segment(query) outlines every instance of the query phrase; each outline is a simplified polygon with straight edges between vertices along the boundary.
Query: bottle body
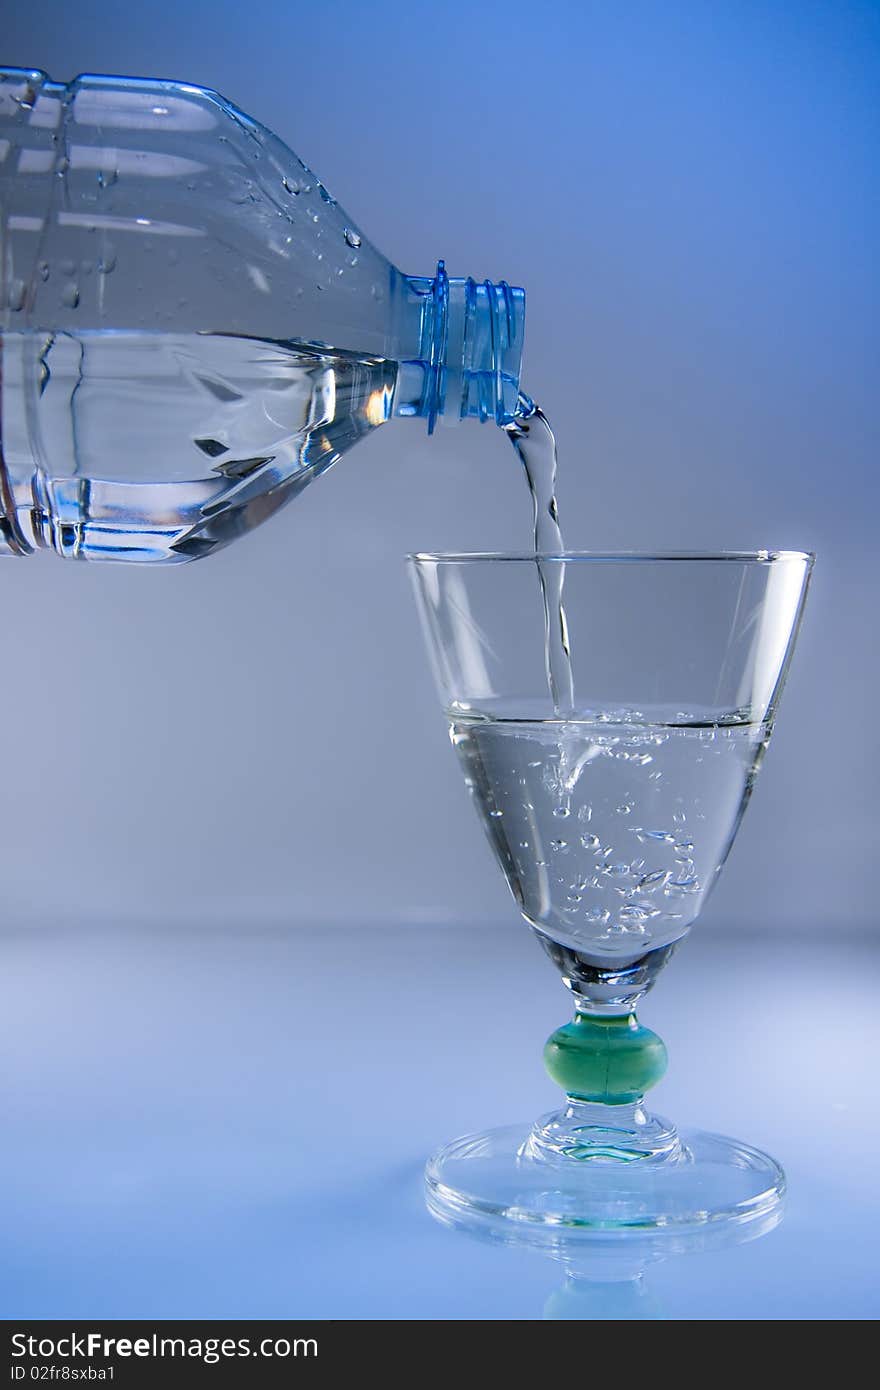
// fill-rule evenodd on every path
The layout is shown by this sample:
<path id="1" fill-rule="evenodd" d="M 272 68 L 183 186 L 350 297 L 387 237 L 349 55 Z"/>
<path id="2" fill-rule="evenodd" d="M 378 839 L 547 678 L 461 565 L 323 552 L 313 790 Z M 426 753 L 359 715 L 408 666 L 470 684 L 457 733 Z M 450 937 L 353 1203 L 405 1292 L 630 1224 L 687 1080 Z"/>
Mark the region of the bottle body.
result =
<path id="1" fill-rule="evenodd" d="M 277 139 L 214 93 L 177 83 L 84 77 L 64 87 L 36 73 L 8 70 L 0 76 L 0 153 L 2 388 L 0 423 L 0 548 L 22 555 L 46 546 L 67 557 L 179 562 L 200 557 L 259 523 L 339 458 L 358 439 L 395 415 L 424 417 L 430 429 L 440 413 L 503 420 L 515 410 L 522 331 L 522 292 L 468 281 L 403 276 L 377 251 L 303 163 Z"/>

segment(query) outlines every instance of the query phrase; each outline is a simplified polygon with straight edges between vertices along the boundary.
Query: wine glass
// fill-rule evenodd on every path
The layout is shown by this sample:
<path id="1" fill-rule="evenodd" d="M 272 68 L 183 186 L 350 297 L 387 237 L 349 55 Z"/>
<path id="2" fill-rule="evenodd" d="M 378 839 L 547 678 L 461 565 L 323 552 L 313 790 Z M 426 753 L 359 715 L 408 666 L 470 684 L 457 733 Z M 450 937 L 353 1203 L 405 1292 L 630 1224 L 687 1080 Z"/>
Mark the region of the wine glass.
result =
<path id="1" fill-rule="evenodd" d="M 574 1018 L 551 1035 L 543 1052 L 549 1076 L 566 1092 L 563 1106 L 533 1123 L 496 1128 L 455 1140 L 435 1154 L 425 1170 L 429 1207 L 440 1218 L 472 1228 L 561 1236 L 694 1230 L 712 1223 L 765 1220 L 783 1198 L 785 1178 L 775 1159 L 738 1140 L 676 1126 L 644 1108 L 644 1094 L 666 1071 L 663 1040 L 639 1023 L 634 1012 L 698 916 L 726 860 L 761 765 L 801 619 L 813 558 L 803 552 L 708 554 L 417 555 L 409 557 L 420 614 L 450 732 L 478 816 L 521 912 L 573 996 Z"/>

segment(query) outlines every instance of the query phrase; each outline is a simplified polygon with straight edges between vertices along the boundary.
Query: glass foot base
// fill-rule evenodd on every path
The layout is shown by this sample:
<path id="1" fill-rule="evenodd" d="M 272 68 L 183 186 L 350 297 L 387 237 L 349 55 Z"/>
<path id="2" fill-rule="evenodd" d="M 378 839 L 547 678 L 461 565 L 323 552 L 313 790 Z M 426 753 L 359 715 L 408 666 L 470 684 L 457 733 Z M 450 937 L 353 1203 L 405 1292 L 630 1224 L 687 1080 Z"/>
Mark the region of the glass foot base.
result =
<path id="1" fill-rule="evenodd" d="M 553 1156 L 550 1160 L 534 1140 L 541 1127 L 510 1126 L 460 1138 L 440 1149 L 428 1163 L 425 1176 L 429 1211 L 444 1223 L 507 1241 L 551 1248 L 577 1240 L 662 1235 L 672 1253 L 678 1236 L 683 1246 L 696 1238 L 704 1245 L 734 1228 L 757 1223 L 763 1231 L 778 1213 L 786 1184 L 783 1171 L 771 1157 L 737 1140 L 696 1130 L 677 1131 L 677 1141 L 665 1157 L 621 1157 L 607 1151 L 599 1157 Z"/>

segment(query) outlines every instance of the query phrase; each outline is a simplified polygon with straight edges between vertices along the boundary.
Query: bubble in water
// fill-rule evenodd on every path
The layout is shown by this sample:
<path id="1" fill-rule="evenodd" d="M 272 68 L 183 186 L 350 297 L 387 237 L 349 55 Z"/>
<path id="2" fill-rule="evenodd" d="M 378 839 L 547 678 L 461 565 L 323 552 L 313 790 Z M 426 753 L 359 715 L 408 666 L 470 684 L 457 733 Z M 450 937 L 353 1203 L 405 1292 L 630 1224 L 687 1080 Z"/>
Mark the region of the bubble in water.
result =
<path id="1" fill-rule="evenodd" d="M 611 914 L 608 910 L 596 906 L 588 909 L 584 915 L 590 921 L 598 924 L 605 925 L 610 919 Z"/>
<path id="2" fill-rule="evenodd" d="M 24 280 L 19 278 L 15 278 L 10 281 L 7 292 L 7 302 L 9 309 L 16 312 L 21 310 L 24 306 L 26 295 L 26 286 Z"/>
<path id="3" fill-rule="evenodd" d="M 519 847 L 526 849 L 529 848 L 529 841 L 524 840 L 519 842 Z"/>
<path id="4" fill-rule="evenodd" d="M 362 244 L 362 238 L 357 232 L 345 226 L 343 235 L 345 240 L 349 247 L 355 250 L 359 249 Z"/>
<path id="5" fill-rule="evenodd" d="M 638 839 L 643 843 L 650 841 L 673 843 L 675 837 L 669 832 L 661 830 L 652 830 L 640 827 L 632 827 L 633 832 L 637 835 Z"/>
<path id="6" fill-rule="evenodd" d="M 491 810 L 489 814 L 491 818 L 501 818 L 503 815 L 503 811 L 499 809 Z"/>
<path id="7" fill-rule="evenodd" d="M 666 870 L 658 869 L 643 875 L 640 879 L 637 885 L 639 889 L 651 889 L 661 885 L 670 877 L 670 873 Z"/>
<path id="8" fill-rule="evenodd" d="M 61 297 L 64 305 L 70 308 L 76 308 L 80 301 L 80 292 L 76 283 L 71 281 L 64 286 Z"/>
<path id="9" fill-rule="evenodd" d="M 628 904 L 624 904 L 619 911 L 618 916 L 618 920 L 630 924 L 636 924 L 641 923 L 648 919 L 649 914 L 640 907 L 636 905 Z"/>
<path id="10" fill-rule="evenodd" d="M 642 912 L 641 908 L 630 908 L 624 903 L 623 907 L 617 915 L 617 922 L 622 927 L 629 927 L 632 929 L 645 930 L 641 927 L 649 913 Z"/>

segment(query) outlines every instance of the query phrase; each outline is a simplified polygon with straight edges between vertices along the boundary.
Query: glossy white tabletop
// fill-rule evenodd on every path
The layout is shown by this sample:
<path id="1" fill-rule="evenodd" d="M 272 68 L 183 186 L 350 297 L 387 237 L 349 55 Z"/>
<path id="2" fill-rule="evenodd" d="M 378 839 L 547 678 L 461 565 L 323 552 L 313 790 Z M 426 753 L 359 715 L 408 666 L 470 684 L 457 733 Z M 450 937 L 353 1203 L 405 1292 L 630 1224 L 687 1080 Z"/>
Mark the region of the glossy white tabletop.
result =
<path id="1" fill-rule="evenodd" d="M 526 929 L 513 922 L 508 929 L 182 929 L 7 927 L 2 938 L 0 1102 L 4 1248 L 0 1276 L 2 1318 L 187 1318 L 536 1319 L 544 1316 L 694 1319 L 859 1319 L 880 1314 L 875 1265 L 880 1216 L 877 1180 L 880 1122 L 876 1105 L 878 946 L 871 937 L 838 935 L 827 949 L 810 933 L 799 936 L 701 927 L 674 959 L 640 1014 L 668 1043 L 671 1069 L 655 1095 L 657 1109 L 679 1121 L 736 1135 L 772 1152 L 786 1167 L 790 1188 L 782 1225 L 761 1239 L 731 1249 L 666 1258 L 633 1279 L 596 1271 L 567 1288 L 561 1265 L 533 1251 L 490 1245 L 435 1225 L 422 1206 L 421 1169 L 428 1151 L 458 1133 L 535 1116 L 555 1103 L 541 1064 L 542 1040 L 569 1015 L 568 996 Z"/>

